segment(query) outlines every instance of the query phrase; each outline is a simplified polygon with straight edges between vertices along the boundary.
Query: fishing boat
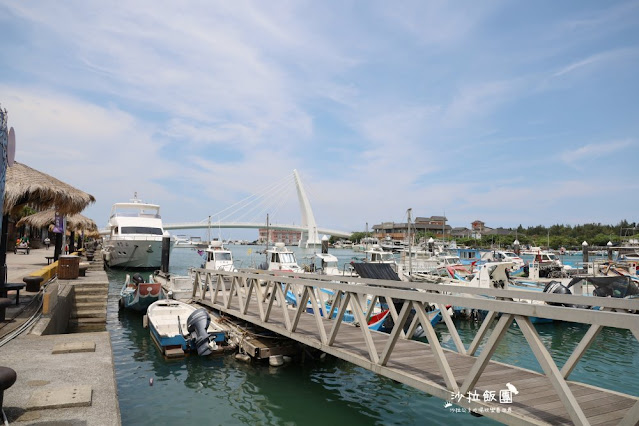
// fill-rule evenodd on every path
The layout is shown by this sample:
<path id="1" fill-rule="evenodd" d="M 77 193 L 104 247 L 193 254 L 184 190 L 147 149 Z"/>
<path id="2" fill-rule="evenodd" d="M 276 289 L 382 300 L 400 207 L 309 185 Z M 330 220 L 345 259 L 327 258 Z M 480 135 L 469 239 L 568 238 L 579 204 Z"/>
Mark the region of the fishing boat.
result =
<path id="1" fill-rule="evenodd" d="M 361 239 L 361 241 L 357 244 L 353 244 L 352 247 L 353 251 L 358 252 L 363 252 L 367 250 L 371 247 L 375 245 L 379 245 L 380 243 L 379 239 L 378 239 L 374 237 L 366 237 Z"/>
<path id="2" fill-rule="evenodd" d="M 135 273 L 132 277 L 127 274 L 124 284 L 120 292 L 119 307 L 142 312 L 146 312 L 147 308 L 153 303 L 163 298 L 162 285 L 158 282 L 152 282 L 146 283 L 140 274 Z"/>
<path id="3" fill-rule="evenodd" d="M 109 267 L 128 268 L 158 268 L 161 264 L 162 239 L 165 234 L 159 212 L 160 205 L 144 203 L 137 198 L 136 192 L 130 203 L 115 203 L 112 208 L 108 225 L 108 234 L 105 238 L 102 253 L 105 264 Z"/>
<path id="4" fill-rule="evenodd" d="M 295 255 L 291 250 L 287 248 L 283 242 L 277 242 L 273 247 L 266 250 L 266 262 L 260 265 L 260 269 L 264 270 L 273 271 L 304 273 L 304 271 L 298 264 Z"/>
<path id="5" fill-rule="evenodd" d="M 432 326 L 434 326 L 442 321 L 442 316 L 441 312 L 439 308 L 435 308 L 426 312 L 427 319 L 429 320 Z M 424 336 L 425 332 L 421 323 L 415 330 L 412 337 L 415 338 L 419 338 Z M 446 308 L 449 312 L 449 315 L 452 315 L 453 311 L 451 306 L 447 306 Z"/>
<path id="6" fill-rule="evenodd" d="M 324 275 L 354 276 L 357 276 L 351 265 L 345 264 L 341 270 L 339 266 L 339 261 L 337 257 L 328 253 L 316 253 L 309 263 L 310 264 L 304 265 L 304 269 L 306 272 Z"/>
<path id="7" fill-rule="evenodd" d="M 216 240 L 217 241 L 212 241 L 205 251 L 206 259 L 204 266 L 205 269 L 220 270 L 233 272 L 237 270 L 234 265 L 232 252 L 224 247 L 222 241 Z"/>
<path id="8" fill-rule="evenodd" d="M 384 324 L 389 315 L 390 311 L 391 310 L 387 309 L 374 315 L 369 319 L 368 324 L 368 328 L 375 331 L 380 331 L 384 328 Z"/>
<path id="9" fill-rule="evenodd" d="M 207 244 L 201 240 L 201 237 L 194 236 L 180 235 L 176 235 L 174 238 L 174 248 L 198 248 L 202 249 L 207 247 Z"/>
<path id="10" fill-rule="evenodd" d="M 216 322 L 212 321 L 207 310 L 203 308 L 197 308 L 186 303 L 170 299 L 162 299 L 149 306 L 146 317 L 152 339 L 158 347 L 167 358 L 178 357 L 194 352 L 201 356 L 209 355 L 223 350 L 223 345 L 227 339 L 226 331 Z"/>
<path id="11" fill-rule="evenodd" d="M 379 263 L 396 264 L 396 259 L 394 255 L 390 252 L 384 251 L 380 245 L 373 245 L 365 251 L 366 258 L 363 262 L 370 263 Z"/>

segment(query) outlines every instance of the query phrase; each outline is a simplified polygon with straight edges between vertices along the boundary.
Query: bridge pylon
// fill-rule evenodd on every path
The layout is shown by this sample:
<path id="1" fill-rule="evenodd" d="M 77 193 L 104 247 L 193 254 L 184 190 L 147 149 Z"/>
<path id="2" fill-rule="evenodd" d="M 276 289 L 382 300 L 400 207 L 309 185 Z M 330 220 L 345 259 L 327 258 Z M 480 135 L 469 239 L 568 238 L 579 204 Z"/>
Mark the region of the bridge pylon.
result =
<path id="1" fill-rule="evenodd" d="M 301 224 L 305 229 L 302 233 L 298 246 L 308 248 L 310 247 L 321 246 L 321 241 L 318 234 L 317 225 L 308 199 L 300 178 L 296 169 L 293 171 L 296 188 L 300 205 L 301 219 Z"/>

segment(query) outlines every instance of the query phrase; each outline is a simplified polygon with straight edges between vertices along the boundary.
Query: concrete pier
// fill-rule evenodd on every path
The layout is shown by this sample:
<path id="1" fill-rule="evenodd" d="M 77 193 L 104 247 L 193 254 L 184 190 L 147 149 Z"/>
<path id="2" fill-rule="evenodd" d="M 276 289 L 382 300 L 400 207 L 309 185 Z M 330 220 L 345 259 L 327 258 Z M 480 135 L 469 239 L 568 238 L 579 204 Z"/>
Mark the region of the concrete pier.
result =
<path id="1" fill-rule="evenodd" d="M 120 417 L 109 332 L 96 332 L 45 336 L 23 335 L 13 340 L 0 349 L 1 364 L 15 370 L 17 374 L 17 382 L 4 392 L 4 410 L 10 424 L 58 424 L 107 426 L 120 424 Z M 94 347 L 94 351 L 86 351 Z"/>
<path id="2" fill-rule="evenodd" d="M 119 425 L 120 417 L 110 336 L 106 331 L 93 332 L 92 330 L 105 330 L 108 286 L 108 278 L 102 267 L 101 258 L 89 264 L 85 276 L 67 280 L 52 279 L 40 293 L 20 291 L 19 302 L 6 309 L 6 321 L 0 325 L 0 365 L 14 369 L 17 374 L 17 382 L 4 392 L 4 410 L 10 423 L 27 424 Z M 52 255 L 52 250 L 36 249 L 27 254 L 7 253 L 8 283 L 20 283 L 23 277 L 50 268 L 46 257 Z M 29 324 L 33 314 L 37 315 L 41 312 L 39 320 L 20 335 L 10 340 L 12 331 Z M 15 291 L 9 291 L 8 297 L 15 301 L 17 295 Z M 51 270 L 44 273 L 51 276 Z"/>

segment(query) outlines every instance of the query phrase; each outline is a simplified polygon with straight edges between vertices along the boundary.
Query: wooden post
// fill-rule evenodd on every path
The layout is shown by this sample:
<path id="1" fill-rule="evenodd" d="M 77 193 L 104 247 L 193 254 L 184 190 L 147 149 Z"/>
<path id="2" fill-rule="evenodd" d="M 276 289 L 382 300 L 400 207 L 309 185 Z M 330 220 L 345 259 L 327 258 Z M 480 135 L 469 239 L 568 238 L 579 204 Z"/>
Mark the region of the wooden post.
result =
<path id="1" fill-rule="evenodd" d="M 7 270 L 6 261 L 6 257 L 8 238 L 8 223 L 9 215 L 4 213 L 2 220 L 2 225 L 0 241 L 0 266 L 2 269 L 0 272 L 0 288 L 3 292 L 6 282 L 6 276 Z"/>
<path id="2" fill-rule="evenodd" d="M 58 261 L 60 255 L 62 251 L 62 234 L 60 233 L 55 233 L 55 242 L 54 257 L 54 261 Z"/>
<path id="3" fill-rule="evenodd" d="M 69 241 L 69 254 L 73 253 L 75 250 L 75 231 L 71 231 Z"/>
<path id="4" fill-rule="evenodd" d="M 588 244 L 585 240 L 582 244 L 582 248 L 583 258 L 584 268 L 587 268 L 588 260 L 589 262 L 588 255 Z"/>
<path id="5" fill-rule="evenodd" d="M 162 243 L 161 264 L 161 272 L 168 274 L 169 270 L 170 243 L 170 237 L 165 235 L 162 239 Z"/>

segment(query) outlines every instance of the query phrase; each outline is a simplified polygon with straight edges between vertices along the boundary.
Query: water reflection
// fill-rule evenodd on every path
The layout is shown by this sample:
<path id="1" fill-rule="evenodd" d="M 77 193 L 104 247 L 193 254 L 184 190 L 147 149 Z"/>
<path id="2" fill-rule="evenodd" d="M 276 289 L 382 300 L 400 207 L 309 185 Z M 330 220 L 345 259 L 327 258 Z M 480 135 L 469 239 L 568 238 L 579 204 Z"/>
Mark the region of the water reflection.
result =
<path id="1" fill-rule="evenodd" d="M 639 396 L 639 388 L 636 384 L 639 367 L 639 344 L 630 331 L 616 328 L 603 328 L 575 368 L 569 379 Z M 535 325 L 538 335 L 560 369 L 589 328 L 589 325 L 556 321 L 552 323 Z M 508 363 L 538 372 L 543 372 L 517 324 L 513 324 L 507 331 L 495 351 L 493 360 Z M 468 321 L 456 321 L 455 323 L 460 336 L 466 347 L 470 345 L 481 324 Z M 445 324 L 438 324 L 435 329 L 442 335 L 442 346 L 455 350 L 454 344 Z M 477 353 L 484 347 L 483 343 Z"/>
<path id="2" fill-rule="evenodd" d="M 152 342 L 148 329 L 142 328 L 142 315 L 126 311 L 118 312 L 117 299 L 126 271 L 109 271 L 110 295 L 107 316 L 107 327 L 111 334 L 122 421 L 124 425 L 187 424 L 260 424 L 264 425 L 337 423 L 342 424 L 448 424 L 456 422 L 479 424 L 496 424 L 485 418 L 474 418 L 467 414 L 451 414 L 444 406 L 442 401 L 343 361 L 329 358 L 323 362 L 296 363 L 275 369 L 263 364 L 244 364 L 229 356 L 210 358 L 189 357 L 180 360 L 166 361 Z M 629 332 L 615 329 L 604 329 L 569 378 L 621 391 L 637 394 L 636 380 L 639 369 L 639 345 Z M 565 323 L 536 325 L 542 340 L 560 367 L 588 328 L 582 325 Z M 519 328 L 514 326 L 509 328 L 493 359 L 541 371 Z M 173 250 L 171 273 L 185 274 L 189 267 L 200 265 L 201 259 L 195 250 Z M 481 324 L 464 321 L 457 323 L 458 330 L 467 348 Z M 258 247 L 230 246 L 236 258 L 248 265 Z M 454 350 L 454 344 L 445 326 L 441 324 L 435 328 L 444 346 Z M 342 263 L 348 262 L 353 255 L 351 250 L 335 251 Z M 314 251 L 294 248 L 299 258 Z M 148 384 L 152 377 L 154 381 L 153 387 Z"/>

